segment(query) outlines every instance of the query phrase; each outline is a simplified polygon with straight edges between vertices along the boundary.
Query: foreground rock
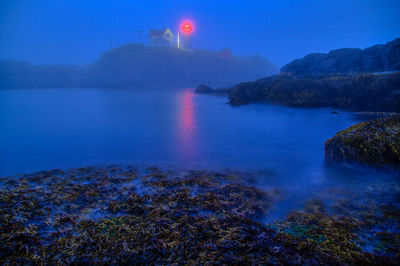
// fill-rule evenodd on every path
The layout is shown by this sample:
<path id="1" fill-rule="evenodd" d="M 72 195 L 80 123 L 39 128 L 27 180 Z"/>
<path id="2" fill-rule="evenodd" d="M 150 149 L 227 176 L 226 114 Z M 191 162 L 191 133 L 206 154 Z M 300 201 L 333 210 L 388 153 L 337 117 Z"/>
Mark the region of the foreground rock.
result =
<path id="1" fill-rule="evenodd" d="M 400 167 L 400 115 L 384 118 L 371 121 L 360 123 L 338 133 L 332 138 L 325 142 L 325 156 L 328 160 L 341 161 L 351 161 L 365 163 L 379 166 L 386 165 L 390 165 Z"/>
<path id="2" fill-rule="evenodd" d="M 383 45 L 376 45 L 365 49 L 349 48 L 338 49 L 331 51 L 327 54 L 319 53 L 310 54 L 301 59 L 297 59 L 286 65 L 281 70 L 282 73 L 289 73 L 296 76 L 307 76 L 321 74 L 331 74 L 331 75 L 355 73 L 366 73 L 392 71 L 400 71 L 400 37 Z"/>
<path id="3" fill-rule="evenodd" d="M 67 170 L 54 170 L 0 179 L 0 265 L 36 265 L 59 264 L 63 265 L 98 264 L 137 264 L 141 265 L 168 264 L 197 265 L 220 264 L 249 265 L 268 264 L 343 265 L 347 264 L 360 265 L 370 264 L 387 265 L 400 263 L 400 241 L 398 233 L 400 217 L 400 211 L 396 202 L 400 195 L 400 186 L 393 184 L 383 184 L 358 193 L 330 189 L 324 195 L 335 195 L 327 206 L 319 199 L 310 200 L 302 211 L 293 211 L 283 220 L 270 225 L 259 221 L 268 211 L 279 193 L 274 190 L 262 190 L 250 185 L 245 175 L 235 171 L 222 172 L 200 171 L 174 172 L 151 168 L 143 170 L 133 168 L 112 166 L 103 168 L 91 167 Z"/>
<path id="4" fill-rule="evenodd" d="M 251 82 L 241 83 L 232 88 L 229 97 L 234 103 L 265 102 L 297 107 L 330 107 L 346 109 L 353 111 L 373 111 L 400 112 L 400 73 L 392 74 L 365 74 L 354 76 L 319 77 L 305 78 L 297 78 L 291 75 L 283 74 L 277 75 Z"/>

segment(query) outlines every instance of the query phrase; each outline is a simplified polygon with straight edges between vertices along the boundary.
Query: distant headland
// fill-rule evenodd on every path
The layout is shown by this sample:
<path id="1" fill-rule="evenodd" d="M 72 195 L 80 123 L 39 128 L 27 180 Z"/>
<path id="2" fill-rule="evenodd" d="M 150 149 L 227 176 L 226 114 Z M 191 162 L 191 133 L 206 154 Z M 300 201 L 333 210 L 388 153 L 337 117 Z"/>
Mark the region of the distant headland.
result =
<path id="1" fill-rule="evenodd" d="M 151 87 L 155 88 L 182 87 L 194 87 L 200 83 L 206 83 L 215 86 L 231 86 L 244 80 L 252 80 L 273 74 L 278 72 L 278 68 L 267 60 L 257 55 L 246 57 L 238 57 L 233 55 L 228 48 L 220 51 L 214 51 L 189 49 L 183 49 L 171 46 L 148 46 L 141 44 L 130 44 L 112 49 L 102 54 L 98 60 L 92 64 L 85 66 L 43 65 L 33 65 L 26 62 L 6 61 L 0 61 L 0 88 L 69 88 L 73 87 L 124 88 Z"/>

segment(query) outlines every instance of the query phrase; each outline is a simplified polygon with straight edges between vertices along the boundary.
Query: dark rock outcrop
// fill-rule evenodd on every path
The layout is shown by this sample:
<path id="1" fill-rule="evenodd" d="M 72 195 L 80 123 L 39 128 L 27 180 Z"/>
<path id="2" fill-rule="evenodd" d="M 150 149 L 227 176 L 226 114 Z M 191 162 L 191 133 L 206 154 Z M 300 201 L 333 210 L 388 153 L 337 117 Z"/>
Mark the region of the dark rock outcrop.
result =
<path id="1" fill-rule="evenodd" d="M 346 109 L 354 111 L 373 111 L 400 112 L 400 73 L 392 74 L 364 74 L 353 76 L 340 76 L 320 78 L 299 78 L 286 74 L 282 74 L 262 79 L 252 82 L 241 83 L 232 88 L 229 97 L 232 102 L 236 103 L 240 103 L 239 98 L 243 103 L 254 102 L 267 102 L 271 103 L 297 107 L 330 107 Z"/>
<path id="2" fill-rule="evenodd" d="M 214 93 L 215 91 L 214 89 L 208 86 L 204 85 L 200 85 L 196 88 L 195 92 L 197 93 L 204 94 Z"/>
<path id="3" fill-rule="evenodd" d="M 214 89 L 206 85 L 200 85 L 196 88 L 195 93 L 202 94 L 211 94 L 215 95 L 224 96 L 229 95 L 229 94 L 231 90 L 229 87 L 223 87 Z"/>
<path id="4" fill-rule="evenodd" d="M 250 104 L 249 103 L 249 102 L 239 97 L 232 97 L 231 99 L 230 97 L 229 104 L 231 104 L 233 106 L 237 106 Z"/>
<path id="5" fill-rule="evenodd" d="M 339 49 L 330 51 L 328 54 L 318 53 L 310 54 L 301 59 L 295 60 L 281 68 L 281 72 L 303 77 L 312 76 L 320 74 L 331 74 L 335 75 L 339 74 L 358 73 L 367 73 L 391 71 L 400 71 L 400 37 L 383 45 L 377 45 L 365 49 L 347 48 Z"/>
<path id="6" fill-rule="evenodd" d="M 378 166 L 389 165 L 400 167 L 400 115 L 360 123 L 338 133 L 332 138 L 325 142 L 325 157 L 327 160 L 338 161 L 348 161 L 364 163 Z"/>

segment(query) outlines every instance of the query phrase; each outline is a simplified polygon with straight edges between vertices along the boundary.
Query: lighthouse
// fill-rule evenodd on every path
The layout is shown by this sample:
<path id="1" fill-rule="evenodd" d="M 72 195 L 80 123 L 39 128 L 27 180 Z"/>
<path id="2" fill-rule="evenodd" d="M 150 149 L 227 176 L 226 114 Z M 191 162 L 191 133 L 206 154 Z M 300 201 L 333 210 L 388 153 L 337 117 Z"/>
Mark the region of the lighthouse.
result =
<path id="1" fill-rule="evenodd" d="M 191 42 L 190 38 L 194 28 L 193 23 L 192 23 L 188 21 L 184 21 L 181 25 L 180 30 L 177 35 L 177 47 L 183 49 L 190 49 L 191 47 Z"/>

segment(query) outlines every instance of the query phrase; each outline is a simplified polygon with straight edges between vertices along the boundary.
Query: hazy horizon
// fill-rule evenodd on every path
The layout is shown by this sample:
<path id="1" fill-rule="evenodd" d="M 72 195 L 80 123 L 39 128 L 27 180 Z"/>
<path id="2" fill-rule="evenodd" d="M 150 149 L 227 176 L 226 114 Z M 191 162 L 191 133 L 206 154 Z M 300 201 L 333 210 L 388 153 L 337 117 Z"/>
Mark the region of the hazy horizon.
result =
<path id="1" fill-rule="evenodd" d="M 53 1 L 47 0 L 34 2 L 17 1 L 2 1 L 0 5 L 0 60 L 21 60 L 36 64 L 80 64 L 93 62 L 104 52 L 110 49 L 110 37 L 113 47 L 139 42 L 138 30 L 144 30 L 142 40 L 147 41 L 147 30 L 170 27 L 175 34 L 184 18 L 193 21 L 195 29 L 192 39 L 193 48 L 215 50 L 230 48 L 234 54 L 240 56 L 258 54 L 280 67 L 294 59 L 302 57 L 309 53 L 322 52 L 345 47 L 364 48 L 377 44 L 383 44 L 400 36 L 400 2 L 391 0 L 381 1 L 288 1 L 282 1 L 275 3 L 255 1 L 237 2 L 222 1 L 207 3 L 196 1 L 151 1 L 141 2 L 121 1 L 116 4 L 112 1 L 88 1 L 82 2 L 61 0 Z"/>

